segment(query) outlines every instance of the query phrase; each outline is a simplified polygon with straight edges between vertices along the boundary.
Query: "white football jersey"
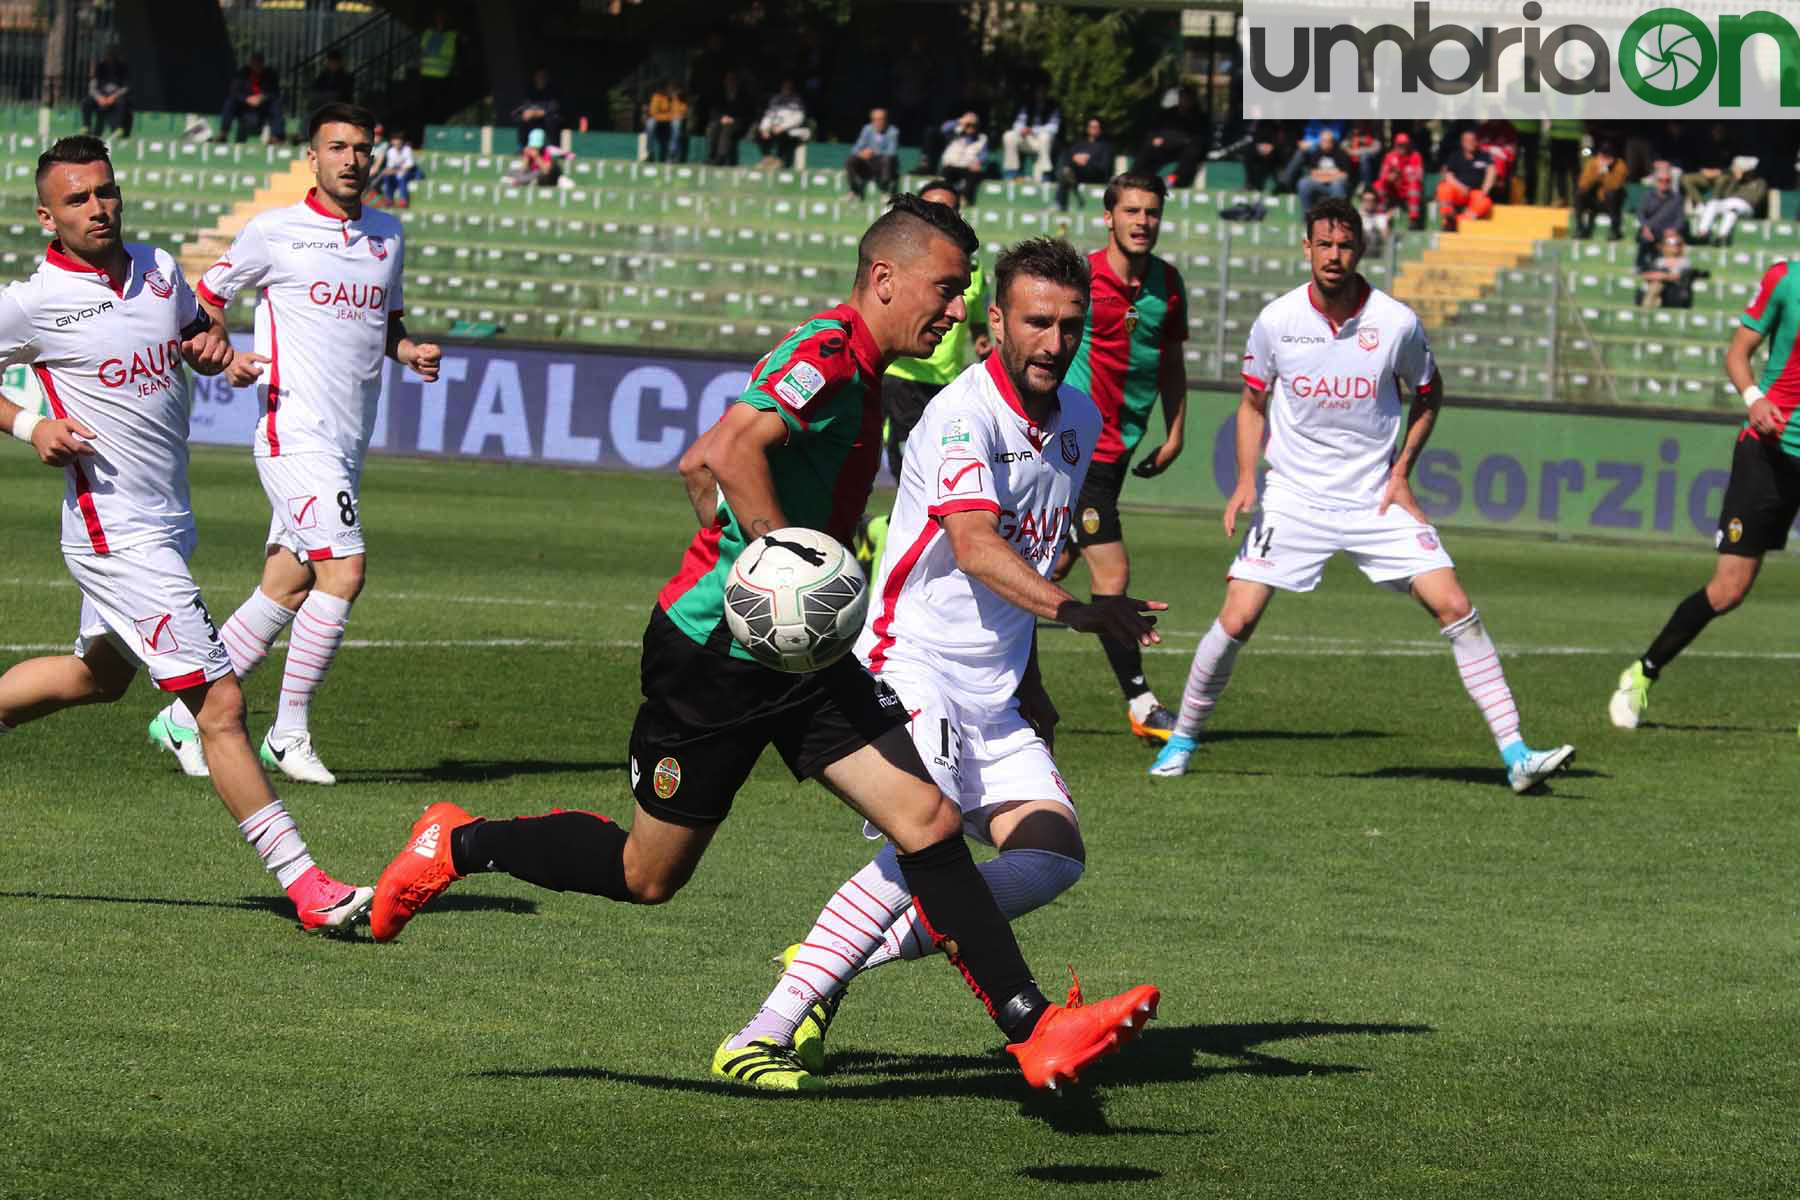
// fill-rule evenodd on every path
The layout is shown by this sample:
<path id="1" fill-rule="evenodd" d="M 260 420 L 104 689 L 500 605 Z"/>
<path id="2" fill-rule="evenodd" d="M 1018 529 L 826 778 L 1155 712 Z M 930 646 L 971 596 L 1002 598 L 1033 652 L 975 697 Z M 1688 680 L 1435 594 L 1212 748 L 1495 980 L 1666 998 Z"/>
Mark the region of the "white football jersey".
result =
<path id="1" fill-rule="evenodd" d="M 1364 291 L 1364 301 L 1353 316 L 1336 328 L 1313 302 L 1308 283 L 1268 303 L 1252 326 L 1241 370 L 1246 383 L 1268 394 L 1267 486 L 1321 508 L 1350 509 L 1378 503 L 1394 459 L 1403 416 L 1397 378 L 1422 391 L 1437 372 L 1422 323 L 1409 307 L 1358 278 L 1356 285 Z"/>
<path id="2" fill-rule="evenodd" d="M 1049 577 L 1069 530 L 1072 504 L 1086 475 L 1101 429 L 1101 416 L 1088 396 L 1064 384 L 1048 421 L 1042 428 L 1029 421 L 997 353 L 965 370 L 934 397 L 909 436 L 885 550 L 876 578 L 868 620 L 855 651 L 877 676 L 889 661 L 926 670 L 971 705 L 999 709 L 1013 698 L 1029 660 L 1036 617 L 1006 601 L 961 570 L 937 518 L 962 511 L 983 510 L 997 514 L 999 534 L 1042 576 Z"/>
<path id="3" fill-rule="evenodd" d="M 0 362 L 30 364 L 55 418 L 72 418 L 94 432 L 93 453 L 68 466 L 61 543 L 65 551 L 102 554 L 156 539 L 183 538 L 194 530 L 187 479 L 190 391 L 180 342 L 200 328 L 198 303 L 171 254 L 146 244 L 126 243 L 127 275 L 116 281 L 65 254 L 55 241 L 34 274 L 0 292 Z"/>
<path id="4" fill-rule="evenodd" d="M 393 215 L 365 206 L 358 217 L 344 221 L 318 203 L 315 188 L 299 203 L 257 215 L 241 231 L 224 257 L 205 272 L 197 289 L 202 300 L 222 308 L 245 286 L 263 289 L 254 313 L 255 352 L 269 356 L 258 389 L 263 411 L 254 435 L 254 455 L 264 457 L 300 452 L 331 452 L 361 463 L 375 421 L 389 317 L 402 314 L 402 225 Z"/>

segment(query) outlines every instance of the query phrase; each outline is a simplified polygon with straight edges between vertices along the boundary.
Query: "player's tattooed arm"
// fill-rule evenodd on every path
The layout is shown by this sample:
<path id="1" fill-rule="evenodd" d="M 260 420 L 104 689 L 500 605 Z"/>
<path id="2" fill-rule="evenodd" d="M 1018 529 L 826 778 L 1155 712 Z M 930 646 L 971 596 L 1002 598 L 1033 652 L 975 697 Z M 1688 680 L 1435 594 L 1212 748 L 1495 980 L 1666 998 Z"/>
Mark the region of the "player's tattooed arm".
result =
<path id="1" fill-rule="evenodd" d="M 1411 491 L 1410 475 L 1433 431 L 1441 404 L 1443 384 L 1440 373 L 1435 372 L 1425 386 L 1415 389 L 1409 412 L 1406 433 L 1400 450 L 1395 459 L 1378 511 L 1384 514 L 1389 506 L 1398 505 L 1423 524 L 1431 523 Z"/>
<path id="2" fill-rule="evenodd" d="M 1154 628 L 1154 619 L 1143 614 L 1168 608 L 1165 603 L 1120 596 L 1104 597 L 1092 603 L 1081 602 L 1061 587 L 1045 579 L 999 535 L 997 514 L 985 508 L 947 513 L 938 518 L 948 538 L 959 569 L 984 584 L 1004 600 L 1039 617 L 1059 621 L 1080 632 L 1102 633 L 1147 645 L 1161 640 Z"/>
<path id="3" fill-rule="evenodd" d="M 722 417 L 685 452 L 677 465 L 702 528 L 712 527 L 717 517 L 715 497 L 723 497 L 746 535 L 754 538 L 788 525 L 777 496 L 768 451 L 786 441 L 787 427 L 779 414 L 740 403 L 730 405 Z"/>
<path id="4" fill-rule="evenodd" d="M 1235 433 L 1237 468 L 1237 483 L 1225 509 L 1222 523 L 1228 538 L 1234 535 L 1237 515 L 1255 510 L 1257 504 L 1256 477 L 1267 427 L 1267 391 L 1246 384 L 1236 416 Z"/>
<path id="5" fill-rule="evenodd" d="M 77 420 L 43 418 L 0 394 L 0 431 L 7 431 L 29 443 L 45 465 L 59 468 L 67 466 L 79 457 L 96 453 L 90 443 L 96 433 Z"/>

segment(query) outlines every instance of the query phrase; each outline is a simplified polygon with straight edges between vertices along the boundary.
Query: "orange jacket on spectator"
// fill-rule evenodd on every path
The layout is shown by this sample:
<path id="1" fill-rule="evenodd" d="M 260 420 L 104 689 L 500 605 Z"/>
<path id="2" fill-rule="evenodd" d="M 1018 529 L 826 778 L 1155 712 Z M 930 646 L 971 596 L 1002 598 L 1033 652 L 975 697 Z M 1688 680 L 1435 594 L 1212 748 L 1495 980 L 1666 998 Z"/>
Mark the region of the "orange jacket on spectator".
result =
<path id="1" fill-rule="evenodd" d="M 1599 197 L 1607 197 L 1626 186 L 1628 177 L 1626 165 L 1622 158 L 1614 156 L 1610 168 L 1602 168 L 1598 155 L 1589 158 L 1584 165 L 1578 180 L 1578 191 L 1585 191 L 1597 185 Z"/>
<path id="2" fill-rule="evenodd" d="M 672 95 L 659 90 L 650 97 L 648 112 L 650 119 L 658 121 L 671 121 L 685 119 L 688 109 L 686 101 L 678 94 Z"/>

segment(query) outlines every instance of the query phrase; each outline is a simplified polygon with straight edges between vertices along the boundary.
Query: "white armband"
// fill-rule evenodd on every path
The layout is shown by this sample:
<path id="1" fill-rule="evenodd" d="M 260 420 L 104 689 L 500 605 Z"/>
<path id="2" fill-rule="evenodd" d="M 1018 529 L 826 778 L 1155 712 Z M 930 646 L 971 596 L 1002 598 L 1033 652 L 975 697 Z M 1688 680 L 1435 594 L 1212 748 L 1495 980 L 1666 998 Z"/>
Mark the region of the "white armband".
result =
<path id="1" fill-rule="evenodd" d="M 29 409 L 22 408 L 12 423 L 11 432 L 14 437 L 23 442 L 30 443 L 33 431 L 39 422 L 43 419 L 41 415 Z"/>
<path id="2" fill-rule="evenodd" d="M 1741 393 L 1743 400 L 1748 408 L 1764 398 L 1764 393 L 1761 388 L 1753 384 Z"/>

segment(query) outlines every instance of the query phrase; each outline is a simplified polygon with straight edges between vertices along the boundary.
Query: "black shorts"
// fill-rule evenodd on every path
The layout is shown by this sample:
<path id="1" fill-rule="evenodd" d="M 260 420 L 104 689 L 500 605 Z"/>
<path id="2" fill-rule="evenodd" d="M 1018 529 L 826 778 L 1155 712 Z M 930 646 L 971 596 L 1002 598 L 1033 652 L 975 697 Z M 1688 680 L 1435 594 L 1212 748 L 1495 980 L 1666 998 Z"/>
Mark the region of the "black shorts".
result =
<path id="1" fill-rule="evenodd" d="M 895 479 L 899 479 L 905 443 L 931 400 L 942 389 L 942 385 L 917 381 L 894 376 L 884 376 L 880 387 L 886 425 L 886 451 L 888 465 Z"/>
<path id="2" fill-rule="evenodd" d="M 632 789 L 637 803 L 658 819 L 686 826 L 709 826 L 721 822 L 765 747 L 773 744 L 797 779 L 808 778 L 908 721 L 898 697 L 868 673 L 852 654 L 822 671 L 804 675 L 783 673 L 709 649 L 686 636 L 659 606 L 653 612 L 643 638 L 641 684 L 644 697 L 628 741 Z"/>
<path id="3" fill-rule="evenodd" d="M 1128 458 L 1109 463 L 1097 462 L 1091 463 L 1076 505 L 1072 527 L 1072 541 L 1077 546 L 1089 546 L 1121 542 L 1123 538 L 1118 501 L 1129 467 Z"/>
<path id="4" fill-rule="evenodd" d="M 1718 553 L 1758 558 L 1767 552 L 1783 549 L 1800 508 L 1800 461 L 1786 453 L 1774 442 L 1751 436 L 1740 438 L 1735 447 L 1730 474 L 1723 500 L 1715 542 Z"/>

